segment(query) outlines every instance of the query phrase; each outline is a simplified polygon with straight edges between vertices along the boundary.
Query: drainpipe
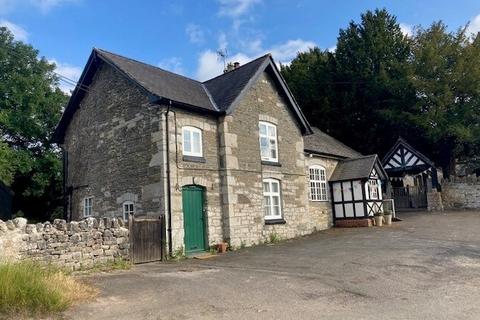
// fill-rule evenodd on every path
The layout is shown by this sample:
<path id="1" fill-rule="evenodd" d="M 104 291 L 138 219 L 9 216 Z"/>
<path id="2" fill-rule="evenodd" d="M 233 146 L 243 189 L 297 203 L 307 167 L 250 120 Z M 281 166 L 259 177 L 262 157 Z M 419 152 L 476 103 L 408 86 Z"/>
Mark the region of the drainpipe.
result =
<path id="1" fill-rule="evenodd" d="M 66 221 L 70 221 L 70 219 L 68 215 L 68 207 L 67 192 L 66 183 L 67 185 L 68 171 L 68 154 L 64 147 L 60 145 L 60 148 L 62 152 L 63 172 L 62 180 L 63 204 L 63 217 Z"/>
<path id="2" fill-rule="evenodd" d="M 172 221 L 171 198 L 171 183 L 170 162 L 170 158 L 169 151 L 170 153 L 169 136 L 169 115 L 172 102 L 170 99 L 167 109 L 166 116 L 166 123 L 165 127 L 166 129 L 166 159 L 167 165 L 166 163 L 167 187 L 167 203 L 168 211 L 167 209 L 168 221 L 168 227 L 167 231 L 168 235 L 168 244 L 169 256 L 172 256 L 173 252 L 172 237 Z"/>

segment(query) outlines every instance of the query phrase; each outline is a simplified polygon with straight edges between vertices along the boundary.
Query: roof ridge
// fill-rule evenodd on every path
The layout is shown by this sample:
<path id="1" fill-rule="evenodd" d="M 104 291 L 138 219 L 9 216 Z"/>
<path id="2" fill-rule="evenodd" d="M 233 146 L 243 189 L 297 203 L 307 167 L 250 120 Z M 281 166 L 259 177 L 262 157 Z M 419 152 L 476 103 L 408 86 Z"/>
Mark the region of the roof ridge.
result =
<path id="1" fill-rule="evenodd" d="M 99 52 L 101 53 L 103 52 L 109 54 L 115 55 L 115 56 L 141 64 L 169 73 L 175 76 L 180 77 L 200 84 L 204 84 L 203 83 L 199 81 L 192 78 L 187 77 L 171 71 L 161 68 L 157 66 L 131 58 L 112 52 L 103 49 L 97 48 L 94 47 L 94 50 Z"/>
<path id="2" fill-rule="evenodd" d="M 377 155 L 375 154 L 370 154 L 372 155 L 368 155 L 352 158 L 348 158 L 341 161 L 351 161 L 364 159 L 368 158 L 377 157 Z"/>
<path id="3" fill-rule="evenodd" d="M 241 69 L 246 66 L 263 58 L 270 57 L 271 57 L 271 53 L 267 53 L 263 55 L 250 61 L 245 64 L 241 65 L 235 69 L 234 70 L 223 73 L 212 78 L 201 83 L 203 83 L 204 84 L 218 78 L 223 76 L 227 74 L 230 74 L 236 71 Z"/>

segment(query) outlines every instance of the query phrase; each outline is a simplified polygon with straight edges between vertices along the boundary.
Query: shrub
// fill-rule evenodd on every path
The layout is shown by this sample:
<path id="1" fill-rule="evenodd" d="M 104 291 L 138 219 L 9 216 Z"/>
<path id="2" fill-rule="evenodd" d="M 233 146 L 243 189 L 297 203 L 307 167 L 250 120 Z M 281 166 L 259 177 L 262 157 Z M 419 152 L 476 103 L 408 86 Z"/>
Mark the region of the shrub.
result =
<path id="1" fill-rule="evenodd" d="M 6 263 L 0 264 L 0 314 L 21 314 L 30 315 L 54 313 L 60 312 L 65 310 L 72 304 L 92 297 L 96 295 L 96 290 L 78 281 L 58 268 L 51 266 L 46 266 L 31 262 L 20 262 L 16 263 Z"/>

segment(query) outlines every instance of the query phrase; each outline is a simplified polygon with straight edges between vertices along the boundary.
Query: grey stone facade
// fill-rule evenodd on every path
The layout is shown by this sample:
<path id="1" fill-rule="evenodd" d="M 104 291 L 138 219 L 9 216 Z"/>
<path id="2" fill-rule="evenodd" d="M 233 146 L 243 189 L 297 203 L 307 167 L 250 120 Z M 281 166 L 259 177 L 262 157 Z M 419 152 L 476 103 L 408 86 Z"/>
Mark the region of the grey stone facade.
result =
<path id="1" fill-rule="evenodd" d="M 308 167 L 313 164 L 323 166 L 329 178 L 339 161 L 331 157 L 313 156 L 306 157 L 302 132 L 286 98 L 280 92 L 270 73 L 264 72 L 246 91 L 232 113 L 220 117 L 173 106 L 152 104 L 145 93 L 108 64 L 102 64 L 96 72 L 88 92 L 82 100 L 65 133 L 63 147 L 68 155 L 67 179 L 66 184 L 69 194 L 68 212 L 73 220 L 83 219 L 83 202 L 85 197 L 93 197 L 92 216 L 97 217 L 122 217 L 122 204 L 126 201 L 135 202 L 135 213 L 137 217 L 167 215 L 166 190 L 170 187 L 172 220 L 172 246 L 174 250 L 181 249 L 184 244 L 184 236 L 182 198 L 182 187 L 193 184 L 205 187 L 206 232 L 209 246 L 226 240 L 233 247 L 248 246 L 268 241 L 271 236 L 284 239 L 305 235 L 332 226 L 331 200 L 320 202 L 309 201 L 309 184 Z M 280 180 L 283 224 L 266 224 L 264 217 L 262 179 L 271 178 Z M 262 164 L 260 154 L 258 121 L 266 121 L 277 125 L 279 165 Z M 194 162 L 184 158 L 182 152 L 182 126 L 191 126 L 202 130 L 204 162 Z M 169 187 L 166 180 L 167 167 L 170 171 L 171 183 Z M 170 153 L 166 156 L 167 133 Z"/>

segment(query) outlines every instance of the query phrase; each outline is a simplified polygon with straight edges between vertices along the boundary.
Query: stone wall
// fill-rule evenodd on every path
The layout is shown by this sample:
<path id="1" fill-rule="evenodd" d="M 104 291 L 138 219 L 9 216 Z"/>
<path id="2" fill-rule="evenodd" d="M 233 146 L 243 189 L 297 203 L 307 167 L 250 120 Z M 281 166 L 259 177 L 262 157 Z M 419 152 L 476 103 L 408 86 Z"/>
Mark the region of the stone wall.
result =
<path id="1" fill-rule="evenodd" d="M 442 184 L 442 198 L 444 207 L 450 209 L 454 208 L 471 209 L 480 209 L 480 179 L 476 178 L 458 178 L 451 180 L 444 180 Z"/>
<path id="2" fill-rule="evenodd" d="M 48 222 L 33 224 L 27 224 L 27 220 L 23 218 L 5 221 L 0 220 L 0 261 L 17 261 L 27 259 L 54 264 L 72 270 L 88 269 L 98 264 L 104 264 L 110 262 L 129 259 L 129 230 L 123 226 L 123 220 L 106 218 L 102 219 L 88 218 L 82 221 L 68 223 L 64 220 L 57 219 L 52 223 Z"/>
<path id="3" fill-rule="evenodd" d="M 94 217 L 122 217 L 122 204 L 127 200 L 135 203 L 135 213 L 137 217 L 146 216 L 156 217 L 163 213 L 161 206 L 165 201 L 161 186 L 161 180 L 164 173 L 163 164 L 161 119 L 163 111 L 157 106 L 151 104 L 143 91 L 122 76 L 109 65 L 103 63 L 96 74 L 88 92 L 82 100 L 80 105 L 66 131 L 64 147 L 68 155 L 67 187 L 70 191 L 69 202 L 69 212 L 72 220 L 83 220 L 83 199 L 88 196 L 93 198 L 92 212 Z"/>

